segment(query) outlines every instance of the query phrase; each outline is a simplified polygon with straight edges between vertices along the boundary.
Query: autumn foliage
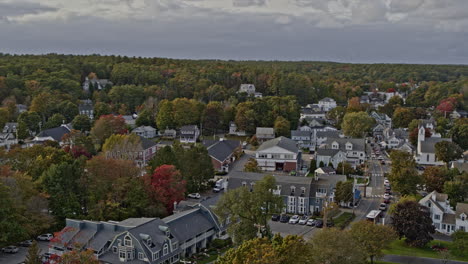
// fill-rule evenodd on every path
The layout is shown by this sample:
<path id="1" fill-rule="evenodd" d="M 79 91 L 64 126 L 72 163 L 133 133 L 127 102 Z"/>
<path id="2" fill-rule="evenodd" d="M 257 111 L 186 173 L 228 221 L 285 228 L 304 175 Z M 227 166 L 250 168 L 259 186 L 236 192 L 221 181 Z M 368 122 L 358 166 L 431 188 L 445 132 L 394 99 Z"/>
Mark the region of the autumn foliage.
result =
<path id="1" fill-rule="evenodd" d="M 182 179 L 180 171 L 176 169 L 174 165 L 163 165 L 156 168 L 153 174 L 145 176 L 150 195 L 154 201 L 162 202 L 166 208 L 168 213 L 172 212 L 174 208 L 173 207 L 174 202 L 178 202 L 184 199 L 184 195 L 186 190 L 186 181 Z"/>

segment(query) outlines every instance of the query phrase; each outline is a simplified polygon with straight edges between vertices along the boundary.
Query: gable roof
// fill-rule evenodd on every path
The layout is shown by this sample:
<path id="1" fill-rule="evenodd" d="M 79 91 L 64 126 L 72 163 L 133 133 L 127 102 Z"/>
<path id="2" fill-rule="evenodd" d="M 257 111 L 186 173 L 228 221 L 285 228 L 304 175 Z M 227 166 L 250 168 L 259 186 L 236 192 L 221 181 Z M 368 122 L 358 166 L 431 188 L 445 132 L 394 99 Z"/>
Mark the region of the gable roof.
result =
<path id="1" fill-rule="evenodd" d="M 144 150 L 145 150 L 157 145 L 157 143 L 153 141 L 148 139 L 141 136 L 140 135 L 141 145 Z"/>
<path id="2" fill-rule="evenodd" d="M 317 155 L 320 156 L 328 156 L 332 157 L 336 155 L 336 154 L 341 151 L 338 149 L 323 149 L 319 148 L 318 150 L 317 148 Z"/>
<path id="3" fill-rule="evenodd" d="M 462 213 L 464 213 L 467 217 L 468 215 L 468 203 L 457 203 L 455 213 L 456 218 L 459 218 Z"/>
<path id="4" fill-rule="evenodd" d="M 353 145 L 353 147 L 352 151 L 365 151 L 365 139 L 355 138 L 347 138 L 331 137 L 327 137 L 325 144 L 329 147 L 327 148 L 331 148 L 331 144 L 335 141 L 339 144 L 339 149 L 345 151 L 347 151 L 345 147 L 345 144 L 349 142 Z"/>
<path id="5" fill-rule="evenodd" d="M 435 153 L 435 147 L 436 143 L 444 141 L 453 141 L 449 138 L 440 138 L 430 137 L 432 138 L 427 138 L 423 141 L 420 141 L 421 147 L 421 152 L 426 153 Z"/>
<path id="6" fill-rule="evenodd" d="M 37 136 L 38 137 L 52 137 L 55 141 L 60 142 L 63 136 L 66 134 L 70 133 L 71 129 L 66 125 L 61 125 L 61 126 L 44 130 L 40 132 Z"/>
<path id="7" fill-rule="evenodd" d="M 296 153 L 299 151 L 298 146 L 297 148 L 296 142 L 288 138 L 281 136 L 282 137 L 275 138 L 267 141 L 261 144 L 257 151 L 262 151 L 276 146 L 291 152 Z"/>
<path id="8" fill-rule="evenodd" d="M 273 135 L 274 137 L 274 128 L 270 127 L 257 127 L 256 130 L 256 135 Z"/>
<path id="9" fill-rule="evenodd" d="M 318 102 L 334 102 L 335 100 L 331 98 L 327 97 L 326 97 L 322 99 Z"/>
<path id="10" fill-rule="evenodd" d="M 339 138 L 340 132 L 338 131 L 317 131 L 316 136 L 319 138 L 329 138 L 327 137 L 334 138 Z"/>
<path id="11" fill-rule="evenodd" d="M 311 132 L 309 131 L 295 130 L 291 130 L 291 137 L 309 137 L 311 136 Z"/>
<path id="12" fill-rule="evenodd" d="M 177 214 L 172 215 L 162 219 L 169 227 L 171 231 L 179 240 L 181 244 L 190 239 L 195 237 L 201 233 L 216 227 L 216 223 L 214 219 L 206 212 L 202 210 L 203 209 L 199 207 L 197 208 L 181 212 Z"/>
<path id="13" fill-rule="evenodd" d="M 234 140 L 218 140 L 220 141 L 212 140 L 205 140 L 204 142 L 203 140 L 203 145 L 207 148 L 208 152 L 209 155 L 213 158 L 221 162 L 224 162 L 235 150 L 241 146 L 241 145 L 240 141 Z"/>
<path id="14" fill-rule="evenodd" d="M 132 132 L 136 133 L 137 132 L 147 132 L 156 131 L 156 129 L 150 126 L 142 126 L 138 127 L 132 130 Z"/>

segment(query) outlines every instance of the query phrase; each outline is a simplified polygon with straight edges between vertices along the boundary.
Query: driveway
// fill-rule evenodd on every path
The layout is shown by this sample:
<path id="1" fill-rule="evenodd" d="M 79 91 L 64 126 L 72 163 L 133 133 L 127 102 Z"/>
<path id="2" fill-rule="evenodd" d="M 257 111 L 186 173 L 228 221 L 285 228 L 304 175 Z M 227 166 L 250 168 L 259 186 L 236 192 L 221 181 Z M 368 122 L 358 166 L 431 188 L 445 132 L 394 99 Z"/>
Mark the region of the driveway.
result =
<path id="1" fill-rule="evenodd" d="M 27 247 L 19 247 L 19 249 L 18 253 L 14 254 L 0 253 L 0 263 L 5 264 L 16 264 L 20 263 L 24 261 L 27 255 L 28 249 Z M 41 251 L 41 254 L 48 252 L 48 242 L 44 242 L 40 241 L 38 244 Z"/>

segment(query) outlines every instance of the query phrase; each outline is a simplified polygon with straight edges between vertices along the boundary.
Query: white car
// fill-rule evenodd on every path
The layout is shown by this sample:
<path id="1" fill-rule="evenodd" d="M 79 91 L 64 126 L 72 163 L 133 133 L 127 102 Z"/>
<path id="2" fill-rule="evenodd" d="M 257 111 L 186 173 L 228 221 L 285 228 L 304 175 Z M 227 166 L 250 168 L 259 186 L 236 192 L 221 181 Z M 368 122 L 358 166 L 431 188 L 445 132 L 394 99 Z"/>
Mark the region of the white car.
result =
<path id="1" fill-rule="evenodd" d="M 50 241 L 53 237 L 53 235 L 49 233 L 47 234 L 43 234 L 38 236 L 37 239 L 37 240 L 44 241 Z"/>
<path id="2" fill-rule="evenodd" d="M 309 217 L 307 216 L 302 216 L 299 221 L 298 224 L 303 225 L 305 225 L 309 219 Z"/>
<path id="3" fill-rule="evenodd" d="M 298 223 L 300 219 L 299 215 L 294 215 L 290 218 L 289 223 L 290 224 L 296 224 Z"/>
<path id="4" fill-rule="evenodd" d="M 190 198 L 199 199 L 201 198 L 201 195 L 198 193 L 190 193 L 192 194 L 188 194 L 189 199 Z"/>
<path id="5" fill-rule="evenodd" d="M 388 179 L 385 179 L 384 181 L 384 185 L 389 185 L 390 183 Z"/>
<path id="6" fill-rule="evenodd" d="M 7 253 L 16 253 L 18 252 L 18 248 L 15 246 L 7 246 L 9 247 L 2 248 L 2 252 Z"/>
<path id="7" fill-rule="evenodd" d="M 380 212 L 381 211 L 385 211 L 387 209 L 387 205 L 385 203 L 381 203 L 379 207 Z"/>
<path id="8" fill-rule="evenodd" d="M 315 219 L 309 219 L 306 224 L 308 226 L 315 226 Z"/>
<path id="9" fill-rule="evenodd" d="M 390 195 L 388 193 L 384 194 L 384 197 L 382 198 L 386 199 L 390 199 Z"/>

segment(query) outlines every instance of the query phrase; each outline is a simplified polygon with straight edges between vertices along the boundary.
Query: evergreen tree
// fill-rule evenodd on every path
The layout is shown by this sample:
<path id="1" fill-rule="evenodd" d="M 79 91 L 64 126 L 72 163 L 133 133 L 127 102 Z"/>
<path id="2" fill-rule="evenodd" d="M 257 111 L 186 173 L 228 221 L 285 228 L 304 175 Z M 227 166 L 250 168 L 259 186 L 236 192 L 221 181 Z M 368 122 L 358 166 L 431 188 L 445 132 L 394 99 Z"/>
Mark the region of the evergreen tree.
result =
<path id="1" fill-rule="evenodd" d="M 28 253 L 25 260 L 25 264 L 42 264 L 41 256 L 40 254 L 40 250 L 36 241 L 33 241 L 32 245 L 29 247 L 28 252 Z"/>

